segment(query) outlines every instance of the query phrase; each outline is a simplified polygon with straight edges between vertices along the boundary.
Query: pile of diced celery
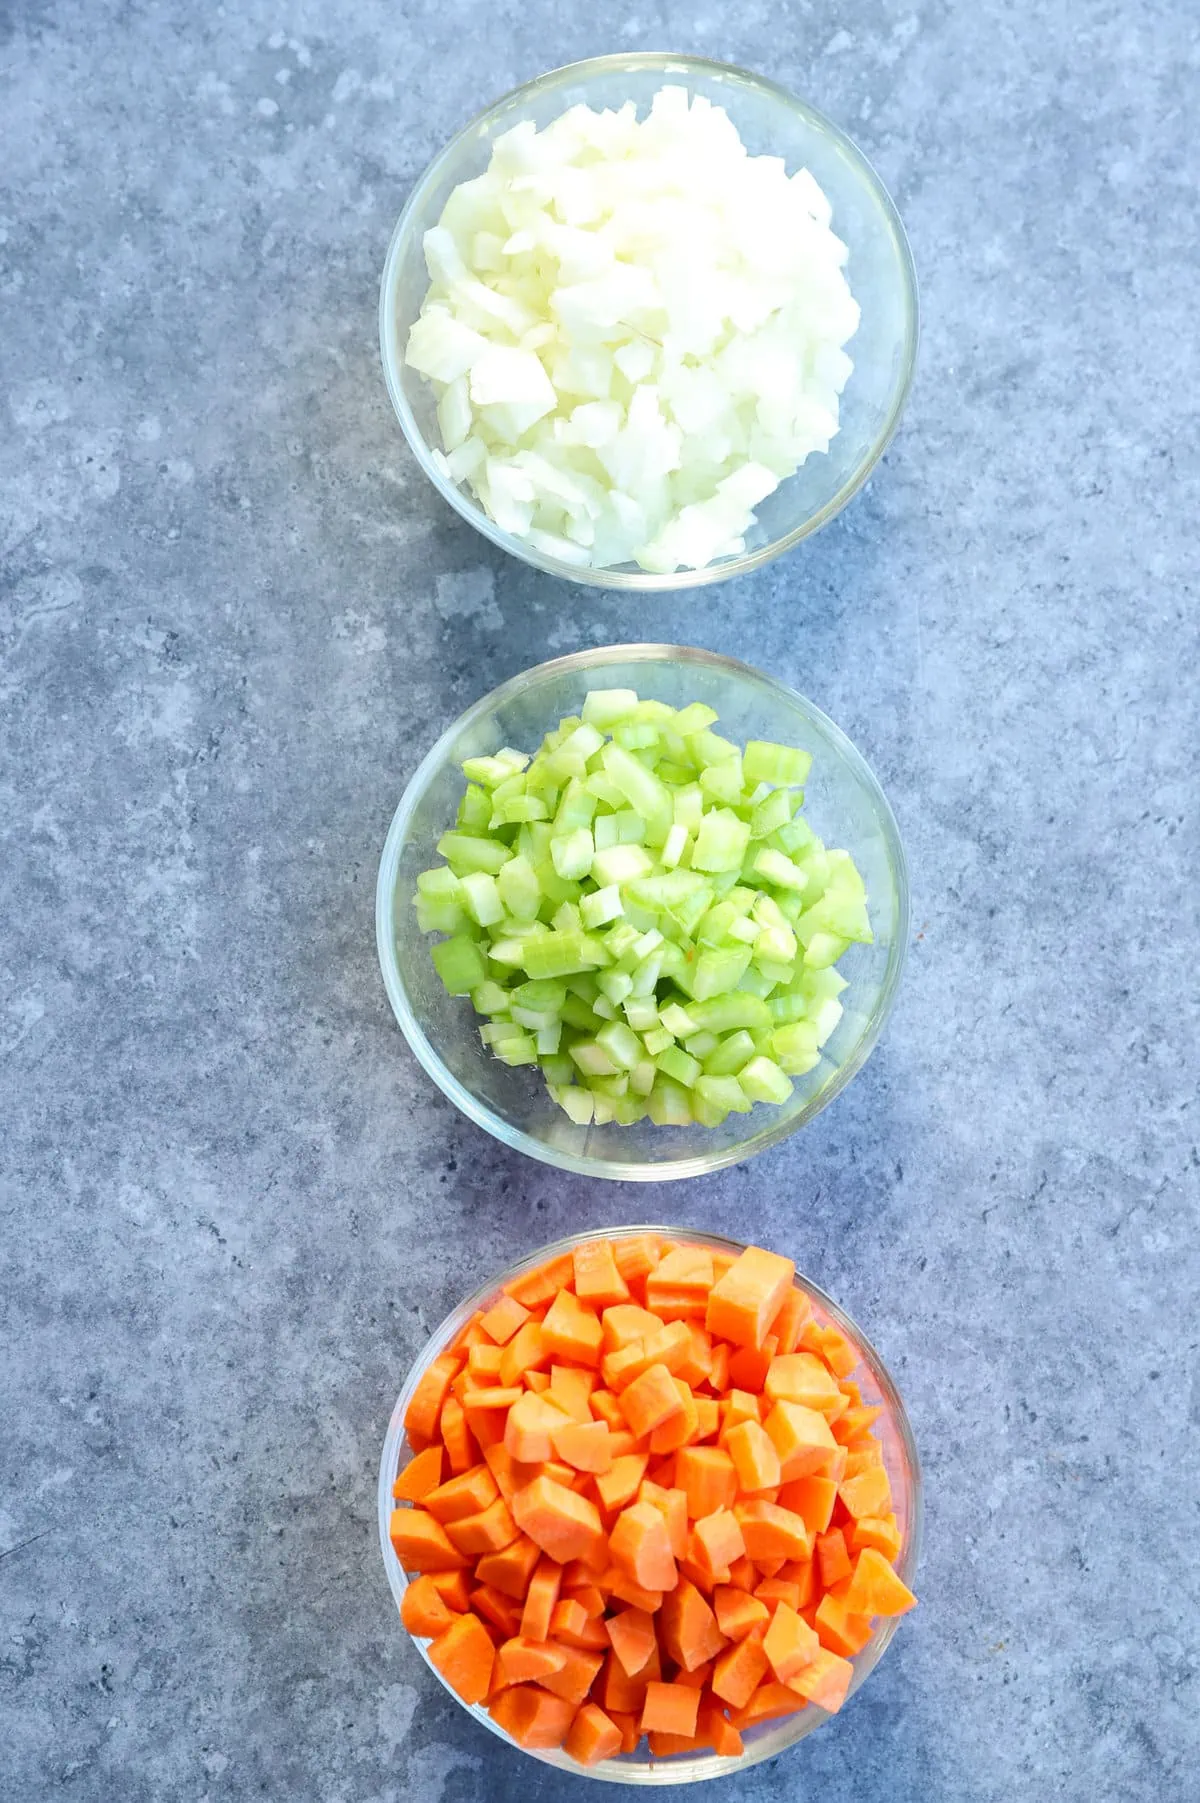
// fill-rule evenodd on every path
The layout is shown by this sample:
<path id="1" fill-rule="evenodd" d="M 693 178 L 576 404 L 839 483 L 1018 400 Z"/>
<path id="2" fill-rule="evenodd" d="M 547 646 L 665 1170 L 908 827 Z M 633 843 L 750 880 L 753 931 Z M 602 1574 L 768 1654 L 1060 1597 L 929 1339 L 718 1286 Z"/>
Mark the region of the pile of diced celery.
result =
<path id="1" fill-rule="evenodd" d="M 589 692 L 580 716 L 562 719 L 532 758 L 511 748 L 463 762 L 467 784 L 454 827 L 437 844 L 445 864 L 420 874 L 415 902 L 421 930 L 448 935 L 432 947 L 432 959 L 449 994 L 470 996 L 485 1045 L 508 1066 L 539 1065 L 554 1099 L 575 1122 L 714 1126 L 759 1102 L 783 1104 L 793 1091 L 791 1079 L 812 1069 L 842 1013 L 843 980 L 833 967 L 851 941 L 872 941 L 863 881 L 847 851 L 826 849 L 800 816 L 810 754 L 778 744 L 751 740 L 743 749 L 715 733 L 716 711 L 698 701 L 678 710 L 624 688 Z"/>

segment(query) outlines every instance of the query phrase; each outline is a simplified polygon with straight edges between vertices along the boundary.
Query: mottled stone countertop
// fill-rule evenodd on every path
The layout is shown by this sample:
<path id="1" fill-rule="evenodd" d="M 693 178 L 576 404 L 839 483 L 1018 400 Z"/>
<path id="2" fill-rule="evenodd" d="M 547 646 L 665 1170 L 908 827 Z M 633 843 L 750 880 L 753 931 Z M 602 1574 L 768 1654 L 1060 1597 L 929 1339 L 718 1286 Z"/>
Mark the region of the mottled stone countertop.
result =
<path id="1" fill-rule="evenodd" d="M 505 1749 L 464 1717 L 406 1644 L 380 1569 L 374 1517 L 378 1448 L 400 1378 L 427 1331 L 468 1286 L 517 1252 L 579 1225 L 678 1217 L 785 1248 L 866 1325 L 902 1383 L 926 1466 L 927 1522 L 919 1609 L 859 1697 L 804 1746 L 723 1785 L 729 1802 L 1186 1803 L 1200 1784 L 1197 1387 L 1198 629 L 1196 10 L 1185 0 L 803 0 L 438 3 L 423 1 L 0 0 L 0 1797 L 7 1803 L 293 1798 L 330 1803 L 520 1803 L 582 1796 L 577 1782 Z M 922 363 L 903 428 L 863 495 L 825 532 L 754 577 L 657 601 L 592 594 L 534 575 L 490 548 L 433 495 L 399 437 L 377 364 L 376 281 L 396 213 L 429 155 L 483 102 L 545 67 L 620 47 L 688 49 L 762 69 L 832 114 L 875 159 L 907 222 L 923 287 Z M 898 1011 L 865 1073 L 807 1130 L 752 1163 L 691 1184 L 627 1188 L 562 1177 L 482 1137 L 425 1080 L 389 1014 L 372 945 L 372 884 L 385 827 L 407 776 L 442 725 L 485 689 L 548 653 L 650 635 L 743 654 L 813 696 L 867 752 L 895 805 L 913 866 L 914 940 Z"/>

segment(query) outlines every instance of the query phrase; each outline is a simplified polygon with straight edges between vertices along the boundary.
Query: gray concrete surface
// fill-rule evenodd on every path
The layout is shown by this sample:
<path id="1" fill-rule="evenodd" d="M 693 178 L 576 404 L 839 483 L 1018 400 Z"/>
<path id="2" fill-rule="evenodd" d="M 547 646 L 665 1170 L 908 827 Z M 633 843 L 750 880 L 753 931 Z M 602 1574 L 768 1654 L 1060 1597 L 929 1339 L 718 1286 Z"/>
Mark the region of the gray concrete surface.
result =
<path id="1" fill-rule="evenodd" d="M 399 1631 L 374 1544 L 375 1461 L 394 1392 L 428 1325 L 496 1262 L 579 1224 L 674 1216 L 786 1247 L 868 1325 L 903 1383 L 927 1467 L 923 1606 L 844 1716 L 789 1756 L 723 1786 L 730 1803 L 1188 1799 L 1197 1796 L 1197 835 L 1195 11 L 1182 0 L 915 0 L 470 4 L 0 2 L 0 1222 L 0 1795 L 8 1802 L 294 1797 L 340 1803 L 562 1799 L 582 1792 L 478 1731 L 432 1682 Z M 403 447 L 382 387 L 375 340 L 376 274 L 405 191 L 432 152 L 481 102 L 546 66 L 624 46 L 690 48 L 765 70 L 832 113 L 877 160 L 911 230 L 926 312 L 921 370 L 904 428 L 865 494 L 825 533 L 752 580 L 659 602 L 590 597 L 505 562 L 435 500 Z M 710 1180 L 644 1191 L 574 1182 L 508 1155 L 458 1118 L 416 1067 L 388 1013 L 371 942 L 374 868 L 390 811 L 423 748 L 469 699 L 549 651 L 651 635 L 743 653 L 814 696 L 867 751 L 895 802 L 914 867 L 914 946 L 895 1021 L 865 1074 L 805 1134 L 759 1161 Z"/>

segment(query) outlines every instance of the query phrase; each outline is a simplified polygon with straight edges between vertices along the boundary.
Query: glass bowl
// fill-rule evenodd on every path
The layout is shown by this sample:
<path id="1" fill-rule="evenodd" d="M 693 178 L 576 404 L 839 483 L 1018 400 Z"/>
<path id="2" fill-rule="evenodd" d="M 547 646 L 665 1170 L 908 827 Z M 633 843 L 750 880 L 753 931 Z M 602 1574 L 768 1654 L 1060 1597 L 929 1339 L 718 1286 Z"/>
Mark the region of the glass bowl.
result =
<path id="1" fill-rule="evenodd" d="M 705 59 L 650 53 L 601 57 L 555 70 L 506 95 L 465 127 L 431 163 L 409 197 L 390 242 L 381 283 L 379 331 L 387 389 L 409 445 L 425 473 L 444 498 L 487 539 L 536 568 L 576 582 L 617 589 L 669 590 L 713 582 L 750 571 L 787 550 L 835 516 L 865 481 L 893 434 L 912 381 L 918 333 L 917 289 L 910 250 L 895 207 L 870 164 L 848 136 L 820 113 L 761 76 Z M 617 108 L 632 98 L 642 114 L 664 82 L 681 83 L 726 109 L 751 154 L 783 157 L 790 173 L 808 167 L 833 206 L 833 229 L 849 248 L 847 277 L 863 316 L 848 349 L 855 366 L 842 397 L 840 428 L 827 453 L 813 455 L 760 506 L 744 552 L 700 568 L 653 575 L 631 564 L 586 570 L 539 552 L 493 523 L 469 491 L 440 472 L 431 453 L 441 445 L 432 387 L 402 361 L 408 335 L 430 284 L 422 249 L 425 231 L 437 223 L 451 190 L 485 170 L 495 138 L 526 118 L 543 127 L 573 104 Z"/>
<path id="2" fill-rule="evenodd" d="M 508 1145 L 562 1169 L 625 1181 L 654 1181 L 695 1176 L 736 1163 L 778 1142 L 824 1108 L 863 1066 L 892 1007 L 907 946 L 909 919 L 907 871 L 896 823 L 877 780 L 847 737 L 812 702 L 750 666 L 700 649 L 650 644 L 593 649 L 550 661 L 519 675 L 475 703 L 436 741 L 409 783 L 388 831 L 379 871 L 376 912 L 377 944 L 384 980 L 396 1018 L 418 1059 L 446 1095 L 471 1119 Z M 699 699 L 719 713 L 719 731 L 741 744 L 752 737 L 799 745 L 813 754 L 804 815 L 823 841 L 849 850 L 864 877 L 875 942 L 850 947 L 837 966 L 849 983 L 841 998 L 845 1011 L 814 1070 L 794 1081 L 793 1095 L 782 1107 L 759 1104 L 748 1115 L 730 1115 L 721 1126 L 576 1125 L 553 1102 L 537 1069 L 508 1067 L 484 1050 L 469 998 L 446 995 L 430 957 L 431 937 L 420 932 L 411 902 L 418 874 L 438 861 L 436 842 L 453 823 L 464 785 L 462 759 L 510 746 L 532 752 L 561 717 L 577 713 L 589 688 L 627 687 L 676 707 Z"/>
<path id="3" fill-rule="evenodd" d="M 404 1431 L 404 1417 L 419 1380 L 432 1362 L 454 1340 L 476 1311 L 486 1306 L 510 1279 L 582 1244 L 599 1239 L 617 1240 L 649 1233 L 740 1254 L 746 1243 L 720 1235 L 657 1223 L 596 1229 L 556 1241 L 512 1264 L 466 1298 L 439 1326 L 410 1371 L 390 1418 L 381 1462 L 378 1492 L 378 1526 L 383 1557 L 392 1594 L 399 1608 L 408 1580 L 389 1538 L 393 1482 L 411 1452 Z M 901 1397 L 883 1361 L 853 1320 L 816 1285 L 797 1273 L 795 1284 L 810 1298 L 817 1321 L 836 1326 L 859 1350 L 863 1362 L 855 1373 L 865 1403 L 882 1407 L 873 1429 L 881 1442 L 902 1543 L 895 1569 L 911 1589 L 919 1557 L 922 1521 L 922 1488 L 919 1456 Z M 664 1785 L 697 1781 L 731 1774 L 776 1756 L 828 1720 L 826 1712 L 810 1704 L 797 1714 L 753 1726 L 744 1732 L 744 1752 L 735 1758 L 708 1753 L 655 1758 L 644 1752 L 616 1757 L 585 1769 L 561 1749 L 533 1751 L 519 1747 L 479 1704 L 468 1709 L 472 1717 L 515 1749 L 579 1777 L 617 1783 Z M 855 1659 L 850 1697 L 862 1686 L 890 1642 L 900 1618 L 883 1619 Z M 419 1653 L 444 1685 L 423 1641 L 414 1641 Z M 449 1685 L 445 1686 L 461 1707 L 468 1708 Z"/>

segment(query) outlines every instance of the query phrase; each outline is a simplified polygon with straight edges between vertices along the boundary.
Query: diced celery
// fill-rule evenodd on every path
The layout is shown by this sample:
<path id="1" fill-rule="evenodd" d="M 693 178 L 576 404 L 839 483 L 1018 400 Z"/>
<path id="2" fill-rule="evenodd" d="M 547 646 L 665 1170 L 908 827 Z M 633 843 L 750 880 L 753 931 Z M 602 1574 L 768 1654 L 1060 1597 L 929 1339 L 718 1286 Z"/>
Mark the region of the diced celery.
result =
<path id="1" fill-rule="evenodd" d="M 753 858 L 752 866 L 755 872 L 769 882 L 779 887 L 798 891 L 806 888 L 808 879 L 782 852 L 768 846 L 759 850 Z"/>
<path id="2" fill-rule="evenodd" d="M 633 976 L 624 970 L 608 969 L 603 971 L 598 979 L 600 991 L 609 1002 L 617 1006 L 625 1002 L 632 992 L 633 986 Z"/>
<path id="3" fill-rule="evenodd" d="M 751 959 L 750 947 L 731 945 L 701 952 L 695 962 L 691 986 L 691 994 L 697 1003 L 733 991 L 749 967 Z"/>
<path id="4" fill-rule="evenodd" d="M 493 1055 L 507 1065 L 515 1067 L 531 1065 L 539 1062 L 536 1041 L 530 1035 L 525 1035 L 518 1039 L 510 1039 L 491 1047 Z"/>
<path id="5" fill-rule="evenodd" d="M 673 1042 L 672 1036 L 664 1027 L 658 1026 L 643 1033 L 643 1045 L 648 1056 L 652 1059 L 656 1057 Z"/>
<path id="6" fill-rule="evenodd" d="M 523 856 L 518 854 L 507 861 L 500 869 L 495 878 L 500 897 L 508 914 L 518 921 L 532 921 L 537 915 L 542 900 L 542 896 L 534 866 Z"/>
<path id="7" fill-rule="evenodd" d="M 774 976 L 765 976 L 757 966 L 751 965 L 739 982 L 738 989 L 756 997 L 766 998 L 778 987 L 777 980 Z M 786 967 L 790 975 L 791 967 Z"/>
<path id="8" fill-rule="evenodd" d="M 558 1105 L 576 1125 L 589 1125 L 593 1117 L 593 1098 L 591 1092 L 574 1084 L 564 1084 L 553 1087 L 551 1092 Z"/>
<path id="9" fill-rule="evenodd" d="M 692 782 L 694 772 L 690 766 L 677 763 L 666 757 L 661 757 L 655 767 L 656 773 L 660 779 L 673 788 L 678 785 Z"/>
<path id="10" fill-rule="evenodd" d="M 597 799 L 578 779 L 571 779 L 562 790 L 554 820 L 555 833 L 567 833 L 576 829 L 590 827 L 596 813 Z"/>
<path id="11" fill-rule="evenodd" d="M 690 1089 L 701 1072 L 700 1062 L 679 1047 L 674 1045 L 661 1052 L 656 1061 L 658 1069 L 666 1075 Z"/>
<path id="12" fill-rule="evenodd" d="M 623 1004 L 626 1018 L 630 1026 L 636 1031 L 644 1035 L 658 1025 L 659 1018 L 657 1005 L 653 998 L 635 996 L 631 994 Z"/>
<path id="13" fill-rule="evenodd" d="M 629 715 L 637 708 L 639 698 L 633 689 L 590 690 L 584 700 L 581 719 L 602 731 L 610 731 L 615 724 Z"/>
<path id="14" fill-rule="evenodd" d="M 621 792 L 630 807 L 646 821 L 648 842 L 661 845 L 673 820 L 673 807 L 671 793 L 657 777 L 620 745 L 610 741 L 602 751 L 601 760 L 605 773 Z"/>
<path id="15" fill-rule="evenodd" d="M 718 871 L 740 870 L 749 840 L 749 827 L 729 810 L 721 808 L 706 813 L 701 820 L 693 847 L 691 861 L 693 870 Z"/>
<path id="16" fill-rule="evenodd" d="M 504 918 L 505 910 L 495 877 L 483 871 L 474 871 L 461 878 L 461 887 L 466 910 L 478 925 L 485 928 Z"/>
<path id="17" fill-rule="evenodd" d="M 454 900 L 427 897 L 419 893 L 414 898 L 418 927 L 422 933 L 437 932 L 453 935 L 468 922 L 465 910 Z"/>
<path id="18" fill-rule="evenodd" d="M 684 827 L 686 831 L 693 832 L 698 829 L 704 812 L 704 793 L 698 783 L 693 783 L 675 791 L 673 798 L 673 818 L 675 823 Z"/>
<path id="19" fill-rule="evenodd" d="M 731 922 L 727 935 L 728 939 L 734 942 L 753 945 L 759 934 L 760 930 L 753 921 L 744 916 L 738 916 Z"/>
<path id="20" fill-rule="evenodd" d="M 596 797 L 600 804 L 613 809 L 619 809 L 625 805 L 625 798 L 622 793 L 602 771 L 593 771 L 588 773 L 583 785 L 588 792 Z"/>
<path id="21" fill-rule="evenodd" d="M 787 1100 L 792 1092 L 792 1084 L 785 1074 L 774 1061 L 760 1054 L 744 1066 L 736 1078 L 748 1100 L 769 1102 L 780 1104 Z"/>
<path id="22" fill-rule="evenodd" d="M 574 933 L 582 931 L 582 919 L 578 908 L 571 899 L 562 902 L 553 914 L 551 923 L 554 930 L 559 932 Z"/>
<path id="23" fill-rule="evenodd" d="M 707 800 L 736 805 L 741 801 L 743 789 L 742 762 L 740 756 L 736 755 L 702 769 L 700 776 L 700 787 Z"/>
<path id="24" fill-rule="evenodd" d="M 540 796 L 524 794 L 509 797 L 495 806 L 489 824 L 493 830 L 501 827 L 546 819 L 549 813 L 548 805 Z"/>
<path id="25" fill-rule="evenodd" d="M 468 994 L 486 980 L 487 974 L 485 957 L 479 943 L 461 934 L 435 944 L 431 949 L 431 956 L 440 978 L 447 992 L 452 995 Z"/>
<path id="26" fill-rule="evenodd" d="M 603 1017 L 597 1015 L 592 1004 L 574 995 L 568 995 L 561 1011 L 563 1021 L 580 1032 L 592 1035 L 600 1027 Z M 597 996 L 595 1000 L 601 999 Z"/>
<path id="27" fill-rule="evenodd" d="M 525 954 L 526 940 L 515 935 L 494 940 L 488 949 L 487 955 L 490 961 L 505 968 L 519 968 L 523 965 Z"/>
<path id="28" fill-rule="evenodd" d="M 442 900 L 457 901 L 461 899 L 461 881 L 448 866 L 438 866 L 420 873 L 417 878 L 417 893 L 429 900 Z"/>
<path id="29" fill-rule="evenodd" d="M 560 742 L 555 754 L 558 759 L 569 757 L 583 759 L 585 763 L 601 750 L 605 742 L 604 734 L 592 723 L 582 723 Z"/>
<path id="30" fill-rule="evenodd" d="M 806 781 L 812 762 L 811 754 L 799 749 L 765 741 L 752 740 L 747 743 L 743 756 L 746 779 L 750 784 L 765 781 L 777 785 L 800 786 Z"/>
<path id="31" fill-rule="evenodd" d="M 583 925 L 590 930 L 595 930 L 620 917 L 623 911 L 620 889 L 616 884 L 610 884 L 582 896 L 579 905 Z"/>
<path id="32" fill-rule="evenodd" d="M 594 853 L 591 865 L 591 877 L 598 887 L 624 884 L 649 874 L 653 867 L 653 860 L 640 844 L 618 844 Z"/>
<path id="33" fill-rule="evenodd" d="M 820 842 L 805 822 L 794 816 L 788 823 L 778 829 L 773 836 L 780 849 L 790 856 L 797 857 L 814 849 L 820 851 Z M 803 800 L 802 795 L 795 798 L 798 802 Z"/>
<path id="34" fill-rule="evenodd" d="M 765 838 L 783 826 L 790 820 L 794 804 L 785 788 L 780 788 L 772 791 L 754 805 L 750 820 L 750 835 L 753 840 Z"/>
<path id="35" fill-rule="evenodd" d="M 631 751 L 657 746 L 660 740 L 660 733 L 657 727 L 648 723 L 631 720 L 618 724 L 613 730 L 613 742 L 625 749 Z"/>
<path id="36" fill-rule="evenodd" d="M 688 736 L 689 748 L 699 768 L 704 768 L 741 754 L 738 747 L 730 741 L 707 729 Z"/>
<path id="37" fill-rule="evenodd" d="M 568 1048 L 570 1057 L 588 1077 L 615 1075 L 618 1067 L 599 1043 L 594 1040 L 580 1040 Z"/>
<path id="38" fill-rule="evenodd" d="M 706 704 L 699 702 L 692 702 L 678 711 L 671 722 L 671 730 L 679 736 L 684 738 L 701 731 L 715 724 L 718 719 L 718 713 Z"/>
<path id="39" fill-rule="evenodd" d="M 489 795 L 479 785 L 469 784 L 458 807 L 456 819 L 458 826 L 468 832 L 477 832 L 487 828 L 491 817 L 492 805 Z"/>
<path id="40" fill-rule="evenodd" d="M 695 1086 L 697 1097 L 710 1108 L 717 1110 L 723 1115 L 730 1112 L 747 1113 L 751 1111 L 752 1103 L 745 1094 L 737 1077 L 700 1075 Z"/>
<path id="41" fill-rule="evenodd" d="M 703 1030 L 688 1037 L 684 1042 L 684 1049 L 691 1056 L 699 1060 L 703 1060 L 714 1051 L 719 1042 L 717 1035 L 708 1030 Z"/>
<path id="42" fill-rule="evenodd" d="M 629 1084 L 629 1072 L 622 1071 L 610 1076 L 600 1076 L 591 1078 L 590 1083 L 593 1090 L 615 1100 L 624 1098 L 628 1094 Z"/>
<path id="43" fill-rule="evenodd" d="M 770 987 L 764 993 L 768 995 L 777 988 L 789 988 L 794 979 L 795 966 L 793 961 L 779 961 L 762 958 L 756 952 L 753 967 L 759 975 Z"/>
<path id="44" fill-rule="evenodd" d="M 578 881 L 589 873 L 595 851 L 592 833 L 587 827 L 581 827 L 553 840 L 551 848 L 551 857 L 557 874 L 565 880 Z"/>
<path id="45" fill-rule="evenodd" d="M 821 1062 L 816 1028 L 810 1022 L 800 1021 L 776 1027 L 768 1038 L 771 1055 L 785 1073 L 794 1076 L 804 1074 Z"/>
<path id="46" fill-rule="evenodd" d="M 490 1016 L 506 1012 L 511 1004 L 513 992 L 490 979 L 486 979 L 471 992 L 471 1001 L 475 1011 L 481 1015 Z"/>
<path id="47" fill-rule="evenodd" d="M 692 1118 L 690 1101 L 687 1089 L 660 1073 L 648 1098 L 648 1110 L 651 1120 L 657 1125 L 687 1125 Z"/>
<path id="48" fill-rule="evenodd" d="M 709 1030 L 718 1033 L 745 1029 L 753 1033 L 769 1029 L 773 1024 L 770 1010 L 765 1001 L 754 995 L 739 991 L 690 1004 L 687 1013 L 690 1018 L 692 1031 Z M 660 1014 L 664 1025 L 671 1027 L 667 1009 Z"/>
<path id="49" fill-rule="evenodd" d="M 804 953 L 804 963 L 807 967 L 819 969 L 828 967 L 836 963 L 846 949 L 849 941 L 836 934 L 818 931 L 812 934 Z"/>
<path id="50" fill-rule="evenodd" d="M 591 1004 L 594 1013 L 602 1020 L 614 1020 L 617 1016 L 617 1005 L 608 997 L 604 993 L 599 993 Z"/>
<path id="51" fill-rule="evenodd" d="M 660 863 L 667 869 L 673 869 L 679 864 L 687 844 L 687 829 L 677 821 L 669 829 L 660 853 Z"/>
<path id="52" fill-rule="evenodd" d="M 437 851 L 460 877 L 475 871 L 484 871 L 495 875 L 512 856 L 510 846 L 496 840 L 451 830 L 443 834 L 437 845 Z"/>
<path id="53" fill-rule="evenodd" d="M 843 1005 L 835 999 L 825 999 L 818 1003 L 809 1017 L 816 1032 L 818 1045 L 823 1046 L 841 1020 L 843 1013 Z"/>
<path id="54" fill-rule="evenodd" d="M 663 1027 L 677 1039 L 685 1038 L 699 1029 L 699 1024 L 692 1011 L 686 1010 L 678 1003 L 672 1002 L 660 1010 L 660 1019 Z"/>
<path id="55" fill-rule="evenodd" d="M 631 1071 L 629 1077 L 630 1089 L 640 1096 L 647 1096 L 651 1093 L 656 1077 L 656 1064 L 651 1056 L 640 1058 Z"/>
<path id="56" fill-rule="evenodd" d="M 597 1126 L 607 1124 L 616 1119 L 616 1112 L 621 1103 L 602 1094 L 593 1094 L 593 1103 L 594 1121 Z"/>
<path id="57" fill-rule="evenodd" d="M 751 1035 L 743 1029 L 725 1036 L 702 1060 L 705 1074 L 713 1076 L 735 1075 L 754 1055 L 755 1047 Z"/>
<path id="58" fill-rule="evenodd" d="M 523 968 L 530 977 L 547 978 L 564 976 L 574 972 L 594 968 L 603 963 L 603 957 L 595 954 L 600 950 L 596 941 L 580 932 L 551 931 L 539 934 L 521 942 Z"/>
<path id="59" fill-rule="evenodd" d="M 595 1042 L 603 1048 L 618 1069 L 631 1070 L 643 1055 L 642 1045 L 637 1035 L 623 1022 L 614 1020 L 597 1032 Z"/>

